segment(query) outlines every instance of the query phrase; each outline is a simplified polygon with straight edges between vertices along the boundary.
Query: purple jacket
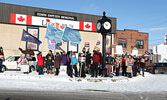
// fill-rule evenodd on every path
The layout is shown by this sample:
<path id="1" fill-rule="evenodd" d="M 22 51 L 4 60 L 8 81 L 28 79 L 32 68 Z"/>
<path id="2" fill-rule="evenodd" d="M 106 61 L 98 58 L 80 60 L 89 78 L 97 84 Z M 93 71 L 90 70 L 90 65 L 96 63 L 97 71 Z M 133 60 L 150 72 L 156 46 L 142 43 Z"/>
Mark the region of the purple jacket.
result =
<path id="1" fill-rule="evenodd" d="M 64 65 L 68 64 L 67 63 L 67 59 L 66 55 L 63 55 L 62 53 L 61 58 L 61 63 Z"/>

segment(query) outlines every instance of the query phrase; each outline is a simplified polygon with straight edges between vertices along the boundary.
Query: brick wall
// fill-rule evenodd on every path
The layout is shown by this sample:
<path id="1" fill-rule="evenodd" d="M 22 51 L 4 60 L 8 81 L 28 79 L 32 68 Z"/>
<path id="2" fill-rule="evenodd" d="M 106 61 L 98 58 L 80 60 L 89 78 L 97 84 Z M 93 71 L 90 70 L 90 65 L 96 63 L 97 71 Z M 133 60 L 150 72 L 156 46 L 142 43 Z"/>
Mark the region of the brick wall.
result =
<path id="1" fill-rule="evenodd" d="M 144 54 L 147 49 L 148 51 L 148 40 L 149 36 L 148 33 L 138 32 L 138 30 L 130 30 L 126 29 L 124 30 L 117 30 L 117 32 L 114 36 L 114 44 L 118 45 L 118 41 L 119 37 L 121 39 L 125 39 L 126 41 L 126 48 L 123 48 L 123 50 L 129 54 L 133 53 L 132 52 L 132 50 L 135 46 L 136 48 L 136 40 L 142 40 L 144 43 L 144 47 L 143 49 L 139 49 L 138 48 L 139 54 Z M 113 51 L 116 52 L 116 49 Z"/>

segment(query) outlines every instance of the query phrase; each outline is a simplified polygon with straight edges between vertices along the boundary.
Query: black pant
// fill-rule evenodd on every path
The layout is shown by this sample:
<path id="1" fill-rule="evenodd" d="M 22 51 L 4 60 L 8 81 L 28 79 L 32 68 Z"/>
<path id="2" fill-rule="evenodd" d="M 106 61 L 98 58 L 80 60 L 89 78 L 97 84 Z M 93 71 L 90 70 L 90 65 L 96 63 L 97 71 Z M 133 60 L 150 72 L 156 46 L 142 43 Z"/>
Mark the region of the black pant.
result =
<path id="1" fill-rule="evenodd" d="M 95 77 L 93 76 L 97 77 L 98 71 L 98 62 L 94 62 L 92 68 L 92 77 Z"/>
<path id="2" fill-rule="evenodd" d="M 70 76 L 70 62 L 67 62 L 67 75 Z"/>
<path id="3" fill-rule="evenodd" d="M 137 65 L 134 65 L 132 66 L 133 76 L 137 76 Z"/>
<path id="4" fill-rule="evenodd" d="M 127 76 L 126 67 L 122 67 L 122 76 Z"/>
<path id="5" fill-rule="evenodd" d="M 85 72 L 85 64 L 86 63 L 82 62 L 80 63 L 79 64 L 80 68 L 79 71 L 80 69 L 79 73 L 80 75 L 78 76 L 82 77 L 86 77 Z"/>
<path id="6" fill-rule="evenodd" d="M 116 76 L 119 76 L 119 73 L 120 67 L 116 67 Z"/>
<path id="7" fill-rule="evenodd" d="M 55 75 L 58 75 L 59 73 L 59 68 L 56 68 L 56 72 Z"/>
<path id="8" fill-rule="evenodd" d="M 79 77 L 78 76 L 77 66 L 75 65 L 72 66 L 72 64 L 69 68 L 69 76 L 72 77 L 73 77 L 72 73 L 73 75 L 73 68 L 75 71 L 75 77 Z"/>

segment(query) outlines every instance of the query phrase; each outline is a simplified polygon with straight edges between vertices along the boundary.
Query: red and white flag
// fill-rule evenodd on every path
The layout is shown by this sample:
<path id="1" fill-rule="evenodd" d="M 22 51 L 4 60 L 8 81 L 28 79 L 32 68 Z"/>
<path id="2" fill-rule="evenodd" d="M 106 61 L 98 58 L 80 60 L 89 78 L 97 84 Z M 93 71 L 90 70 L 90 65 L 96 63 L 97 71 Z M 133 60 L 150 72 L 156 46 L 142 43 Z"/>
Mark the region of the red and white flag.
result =
<path id="1" fill-rule="evenodd" d="M 31 22 L 32 16 L 28 15 L 17 14 L 11 13 L 11 15 L 10 22 L 16 24 L 22 24 L 31 25 Z"/>
<path id="2" fill-rule="evenodd" d="M 96 31 L 96 23 L 88 22 L 86 22 L 80 21 L 80 30 L 94 31 Z"/>

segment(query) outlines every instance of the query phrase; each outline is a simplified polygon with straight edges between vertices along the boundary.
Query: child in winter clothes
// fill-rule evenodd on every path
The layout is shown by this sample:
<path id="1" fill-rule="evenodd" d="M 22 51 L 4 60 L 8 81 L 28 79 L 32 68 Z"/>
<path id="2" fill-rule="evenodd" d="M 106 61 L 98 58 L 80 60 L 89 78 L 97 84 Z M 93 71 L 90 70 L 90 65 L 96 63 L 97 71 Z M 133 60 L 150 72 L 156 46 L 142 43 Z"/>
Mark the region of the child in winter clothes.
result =
<path id="1" fill-rule="evenodd" d="M 69 57 L 71 60 L 69 71 L 70 72 L 69 75 L 70 77 L 74 77 L 72 76 L 73 72 L 73 68 L 75 71 L 75 77 L 78 77 L 78 73 L 77 75 L 78 72 L 77 69 L 77 65 L 78 61 L 76 57 L 75 53 L 74 53 L 71 51 L 69 55 Z"/>

